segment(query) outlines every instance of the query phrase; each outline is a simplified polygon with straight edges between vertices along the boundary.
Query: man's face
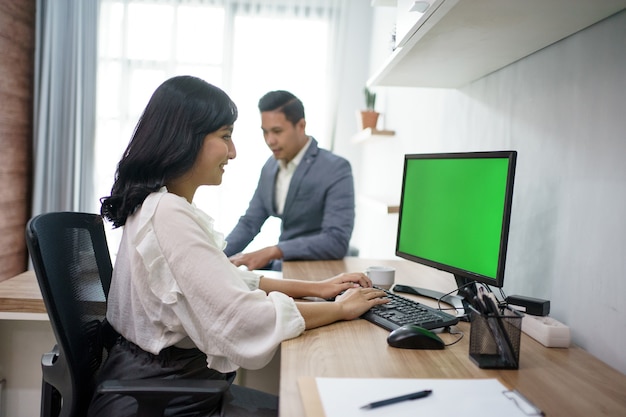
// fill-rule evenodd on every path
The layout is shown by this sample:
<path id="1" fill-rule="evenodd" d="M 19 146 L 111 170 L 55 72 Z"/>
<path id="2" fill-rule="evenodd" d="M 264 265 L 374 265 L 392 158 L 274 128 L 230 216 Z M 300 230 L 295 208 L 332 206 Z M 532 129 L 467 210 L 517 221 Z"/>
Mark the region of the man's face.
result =
<path id="1" fill-rule="evenodd" d="M 293 159 L 306 143 L 308 139 L 305 133 L 305 127 L 306 123 L 304 118 L 299 121 L 294 125 L 286 119 L 285 114 L 279 111 L 267 111 L 261 113 L 262 129 L 265 141 L 272 152 L 275 159 L 282 160 L 287 163 Z"/>

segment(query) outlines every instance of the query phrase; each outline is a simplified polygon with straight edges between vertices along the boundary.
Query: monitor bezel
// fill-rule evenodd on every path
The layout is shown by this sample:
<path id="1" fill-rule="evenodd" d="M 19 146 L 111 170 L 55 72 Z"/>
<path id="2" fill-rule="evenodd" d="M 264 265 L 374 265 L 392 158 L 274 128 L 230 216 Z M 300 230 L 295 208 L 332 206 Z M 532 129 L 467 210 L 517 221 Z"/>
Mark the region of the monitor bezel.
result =
<path id="1" fill-rule="evenodd" d="M 396 241 L 396 255 L 402 258 L 447 272 L 454 275 L 459 288 L 474 281 L 496 287 L 502 287 L 504 283 L 505 270 L 508 247 L 511 214 L 513 201 L 513 194 L 517 157 L 517 151 L 511 150 L 499 151 L 457 152 L 405 154 L 404 159 L 403 175 Z M 500 245 L 498 257 L 498 264 L 495 279 L 487 276 L 428 259 L 404 252 L 399 249 L 405 193 L 407 165 L 410 160 L 421 159 L 471 159 L 477 159 L 496 158 L 509 159 L 505 192 L 502 227 L 500 235 Z"/>

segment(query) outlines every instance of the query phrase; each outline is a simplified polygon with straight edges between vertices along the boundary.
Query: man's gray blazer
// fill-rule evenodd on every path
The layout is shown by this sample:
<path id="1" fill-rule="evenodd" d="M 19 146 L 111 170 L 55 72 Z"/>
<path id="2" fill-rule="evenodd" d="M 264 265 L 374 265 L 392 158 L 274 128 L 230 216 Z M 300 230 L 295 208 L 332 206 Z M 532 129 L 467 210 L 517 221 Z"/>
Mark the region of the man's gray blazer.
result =
<path id="1" fill-rule="evenodd" d="M 268 216 L 281 217 L 282 223 L 278 246 L 283 253 L 283 260 L 306 259 L 339 259 L 346 256 L 354 224 L 355 209 L 354 194 L 354 183 L 350 164 L 347 160 L 319 147 L 317 140 L 313 139 L 292 177 L 286 198 L 283 214 L 278 216 L 274 201 L 275 179 L 279 168 L 278 162 L 274 157 L 270 157 L 263 167 L 256 190 L 245 213 L 226 239 L 228 243 L 224 253 L 229 256 L 242 252 L 258 233 Z"/>

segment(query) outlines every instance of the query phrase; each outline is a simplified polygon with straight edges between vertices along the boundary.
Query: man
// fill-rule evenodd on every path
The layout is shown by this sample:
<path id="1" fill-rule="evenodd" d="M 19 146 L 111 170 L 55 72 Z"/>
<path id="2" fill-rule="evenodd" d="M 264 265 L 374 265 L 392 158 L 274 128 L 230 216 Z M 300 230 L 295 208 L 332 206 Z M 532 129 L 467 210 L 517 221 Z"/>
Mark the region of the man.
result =
<path id="1" fill-rule="evenodd" d="M 274 155 L 263 166 L 257 188 L 246 212 L 226 239 L 228 243 L 224 251 L 233 264 L 253 269 L 282 269 L 282 260 L 307 259 L 339 259 L 346 256 L 354 224 L 354 183 L 350 164 L 347 160 L 319 147 L 317 141 L 305 133 L 306 124 L 303 103 L 290 92 L 278 90 L 267 93 L 259 101 L 263 133 L 266 143 Z M 277 244 L 249 253 L 242 252 L 258 233 L 264 223 L 271 215 L 282 219 L 281 233 Z"/>

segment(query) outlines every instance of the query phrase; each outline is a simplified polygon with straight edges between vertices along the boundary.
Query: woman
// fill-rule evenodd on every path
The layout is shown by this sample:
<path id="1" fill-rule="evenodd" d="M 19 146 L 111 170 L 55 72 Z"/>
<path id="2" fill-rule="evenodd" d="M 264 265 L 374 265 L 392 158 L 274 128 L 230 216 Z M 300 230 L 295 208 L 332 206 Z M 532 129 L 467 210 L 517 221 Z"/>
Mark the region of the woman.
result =
<path id="1" fill-rule="evenodd" d="M 320 282 L 272 279 L 234 267 L 223 253 L 225 243 L 222 235 L 213 229 L 213 220 L 192 204 L 194 194 L 200 185 L 220 185 L 225 167 L 237 154 L 231 137 L 237 114 L 236 106 L 222 90 L 195 77 L 181 76 L 165 81 L 152 96 L 119 163 L 111 195 L 102 199 L 101 214 L 117 227 L 124 226 L 123 236 L 117 256 L 108 300 L 107 321 L 120 336 L 113 346 L 100 374 L 101 379 L 118 379 L 144 377 L 233 379 L 237 368 L 259 369 L 270 361 L 281 341 L 298 336 L 305 330 L 338 321 L 356 318 L 373 306 L 386 302 L 381 291 L 371 288 L 371 281 L 362 273 L 341 274 Z M 232 385 L 224 401 L 225 415 L 276 415 L 277 397 Z M 92 416 L 125 416 L 134 414 L 133 399 L 115 396 L 96 396 L 89 410 Z M 201 402 L 179 401 L 170 405 L 167 415 L 211 415 L 217 412 L 219 398 L 207 398 Z M 337 297 L 334 303 L 294 302 L 303 296 Z"/>

